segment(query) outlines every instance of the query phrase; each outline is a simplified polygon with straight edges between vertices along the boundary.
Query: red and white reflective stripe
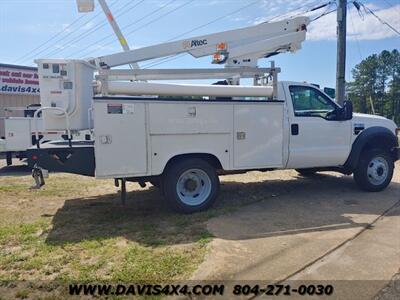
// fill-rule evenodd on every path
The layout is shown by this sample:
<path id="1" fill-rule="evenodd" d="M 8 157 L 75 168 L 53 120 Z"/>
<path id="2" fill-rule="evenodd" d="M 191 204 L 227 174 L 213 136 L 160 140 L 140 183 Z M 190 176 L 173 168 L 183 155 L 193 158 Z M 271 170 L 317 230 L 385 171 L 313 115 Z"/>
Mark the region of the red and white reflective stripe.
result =
<path id="1" fill-rule="evenodd" d="M 53 132 L 38 132 L 39 135 L 50 134 L 62 134 L 65 132 L 59 132 L 55 131 Z M 34 135 L 37 133 L 33 132 L 32 131 L 32 135 Z"/>

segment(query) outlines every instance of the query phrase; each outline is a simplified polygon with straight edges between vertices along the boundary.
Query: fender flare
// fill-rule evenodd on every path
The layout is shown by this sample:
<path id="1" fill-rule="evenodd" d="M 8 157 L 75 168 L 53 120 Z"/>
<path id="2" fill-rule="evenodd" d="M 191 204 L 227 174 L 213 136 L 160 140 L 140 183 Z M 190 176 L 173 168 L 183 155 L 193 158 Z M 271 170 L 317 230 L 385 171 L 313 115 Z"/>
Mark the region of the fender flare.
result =
<path id="1" fill-rule="evenodd" d="M 391 148 L 398 147 L 398 142 L 397 138 L 392 131 L 384 127 L 374 126 L 376 127 L 371 127 L 364 130 L 358 136 L 353 143 L 351 151 L 349 156 L 347 160 L 344 165 L 345 170 L 352 172 L 357 166 L 360 156 L 363 150 L 365 145 L 372 140 L 376 138 L 382 138 L 389 141 Z"/>

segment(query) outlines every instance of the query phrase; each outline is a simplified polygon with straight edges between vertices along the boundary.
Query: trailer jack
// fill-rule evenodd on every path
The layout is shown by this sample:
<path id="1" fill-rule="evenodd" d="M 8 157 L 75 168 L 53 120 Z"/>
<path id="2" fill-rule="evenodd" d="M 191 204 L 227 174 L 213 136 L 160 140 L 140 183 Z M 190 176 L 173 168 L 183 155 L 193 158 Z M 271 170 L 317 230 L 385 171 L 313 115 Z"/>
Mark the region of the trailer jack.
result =
<path id="1" fill-rule="evenodd" d="M 30 188 L 32 189 L 40 189 L 43 185 L 44 187 L 45 183 L 43 173 L 41 168 L 36 165 L 35 165 L 33 169 L 32 170 L 32 177 L 34 178 L 35 184 L 35 185 Z"/>

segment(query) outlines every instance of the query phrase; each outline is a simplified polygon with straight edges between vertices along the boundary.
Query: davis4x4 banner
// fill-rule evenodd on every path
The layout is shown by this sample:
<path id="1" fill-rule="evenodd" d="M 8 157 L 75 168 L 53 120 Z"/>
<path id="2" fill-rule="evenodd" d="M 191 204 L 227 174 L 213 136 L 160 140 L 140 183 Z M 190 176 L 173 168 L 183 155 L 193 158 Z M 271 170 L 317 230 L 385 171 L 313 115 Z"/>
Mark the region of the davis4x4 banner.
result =
<path id="1" fill-rule="evenodd" d="M 38 78 L 37 69 L 32 67 L 5 65 L 0 64 L 0 94 L 8 94 L 31 95 L 39 95 L 40 91 L 39 86 L 39 82 Z"/>

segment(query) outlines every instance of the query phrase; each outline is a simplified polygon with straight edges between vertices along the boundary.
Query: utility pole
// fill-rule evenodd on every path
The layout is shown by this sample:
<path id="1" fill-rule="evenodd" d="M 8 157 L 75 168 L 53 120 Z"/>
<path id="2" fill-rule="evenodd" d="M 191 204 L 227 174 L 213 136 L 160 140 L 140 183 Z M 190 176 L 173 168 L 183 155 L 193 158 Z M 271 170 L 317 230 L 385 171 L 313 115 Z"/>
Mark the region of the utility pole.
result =
<path id="1" fill-rule="evenodd" d="M 337 0 L 337 6 L 338 4 L 337 11 L 337 62 L 336 85 L 336 100 L 338 104 L 343 105 L 345 98 L 345 81 L 346 59 L 346 29 L 347 7 L 347 0 Z"/>

